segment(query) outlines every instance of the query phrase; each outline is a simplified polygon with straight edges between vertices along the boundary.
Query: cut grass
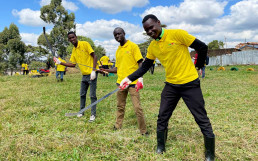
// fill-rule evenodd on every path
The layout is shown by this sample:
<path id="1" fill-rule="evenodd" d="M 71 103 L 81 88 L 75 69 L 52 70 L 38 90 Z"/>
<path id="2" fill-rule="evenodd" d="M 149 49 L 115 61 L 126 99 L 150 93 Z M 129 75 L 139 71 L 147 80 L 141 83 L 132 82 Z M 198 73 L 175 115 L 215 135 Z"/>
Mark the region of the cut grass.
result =
<path id="1" fill-rule="evenodd" d="M 181 99 L 170 120 L 168 138 L 166 146 L 167 152 L 162 155 L 155 154 L 156 142 L 156 122 L 158 114 L 161 92 L 164 86 L 164 69 L 156 66 L 154 75 L 147 73 L 144 77 L 144 88 L 141 92 L 141 103 L 144 110 L 148 129 L 151 134 L 147 137 L 140 136 L 135 115 L 129 95 L 127 102 L 125 119 L 121 130 L 113 131 L 116 113 L 116 93 L 97 105 L 97 117 L 95 123 L 89 123 L 90 110 L 86 110 L 85 117 L 80 118 L 74 117 L 65 117 L 65 113 L 79 111 L 80 74 L 64 75 L 64 82 L 57 83 L 54 76 L 38 78 L 30 78 L 26 76 L 0 77 L 0 160 L 204 160 L 203 137 L 191 114 Z M 231 66 L 227 66 L 225 71 L 210 70 L 206 67 L 206 78 L 200 81 L 206 105 L 206 109 L 216 136 L 216 160 L 258 160 L 257 153 L 257 126 L 258 66 L 237 66 L 240 71 L 230 71 Z M 116 88 L 116 76 L 106 77 L 98 76 L 97 95 L 99 99 Z M 256 71 L 245 71 L 250 67 Z M 87 106 L 91 102 L 87 95 Z"/>

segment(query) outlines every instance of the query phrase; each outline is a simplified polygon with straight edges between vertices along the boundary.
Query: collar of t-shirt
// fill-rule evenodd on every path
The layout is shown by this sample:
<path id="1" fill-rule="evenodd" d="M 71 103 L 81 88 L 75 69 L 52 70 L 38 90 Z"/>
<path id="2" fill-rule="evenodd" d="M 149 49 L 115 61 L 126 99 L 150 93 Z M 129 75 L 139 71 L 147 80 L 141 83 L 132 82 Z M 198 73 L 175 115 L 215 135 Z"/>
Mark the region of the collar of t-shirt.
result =
<path id="1" fill-rule="evenodd" d="M 74 48 L 79 48 L 81 43 L 81 41 L 78 41 L 77 47 Z"/>
<path id="2" fill-rule="evenodd" d="M 158 41 L 163 37 L 164 33 L 164 29 L 162 27 L 162 31 L 158 38 L 154 40 Z"/>
<path id="3" fill-rule="evenodd" d="M 120 44 L 120 47 L 124 48 L 125 46 L 126 48 L 129 42 L 129 40 L 127 40 L 127 41 L 122 47 Z"/>

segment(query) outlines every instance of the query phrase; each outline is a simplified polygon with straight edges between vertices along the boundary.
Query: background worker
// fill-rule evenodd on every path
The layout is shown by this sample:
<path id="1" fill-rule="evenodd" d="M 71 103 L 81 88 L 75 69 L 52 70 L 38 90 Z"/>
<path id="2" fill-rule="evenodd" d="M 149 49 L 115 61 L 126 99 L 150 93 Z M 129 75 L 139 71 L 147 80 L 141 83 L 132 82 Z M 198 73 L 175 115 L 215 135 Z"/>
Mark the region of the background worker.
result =
<path id="1" fill-rule="evenodd" d="M 101 65 L 102 63 L 102 68 L 107 69 L 109 69 L 109 62 L 110 60 L 108 56 L 105 55 L 100 58 Z M 103 76 L 108 76 L 108 74 L 104 73 L 103 72 Z"/>
<path id="2" fill-rule="evenodd" d="M 126 40 L 124 30 L 119 27 L 114 29 L 113 33 L 114 37 L 120 44 L 116 52 L 116 60 L 115 67 L 112 69 L 100 69 L 111 73 L 117 73 L 118 77 L 117 82 L 116 81 L 118 87 L 120 83 L 127 75 L 128 75 L 132 73 L 137 70 L 142 63 L 143 58 L 140 51 L 139 47 L 134 43 L 129 40 Z M 142 135 L 146 135 L 148 134 L 145 121 L 143 110 L 141 107 L 140 102 L 140 96 L 138 91 L 141 85 L 142 87 L 143 85 L 143 78 L 138 78 L 138 83 L 136 79 L 134 82 L 132 82 L 128 89 L 123 90 L 119 90 L 117 93 L 117 111 L 116 122 L 114 126 L 114 130 L 119 129 L 123 126 L 122 125 L 125 113 L 126 99 L 129 92 L 130 94 L 133 105 L 137 118 L 139 128 Z M 137 88 L 136 84 L 136 82 L 138 86 Z"/>
<path id="3" fill-rule="evenodd" d="M 207 55 L 206 57 L 204 66 L 201 68 L 201 72 L 202 78 L 205 78 L 205 69 L 207 64 L 208 66 L 209 62 L 209 56 Z"/>
<path id="4" fill-rule="evenodd" d="M 211 124 L 204 107 L 204 101 L 196 68 L 201 69 L 204 65 L 208 47 L 202 42 L 186 32 L 187 31 L 176 29 L 165 29 L 161 27 L 161 23 L 155 15 L 150 14 L 144 17 L 142 22 L 144 30 L 146 31 L 147 35 L 154 39 L 149 46 L 148 49 L 146 58 L 141 67 L 136 71 L 121 81 L 120 86 L 124 88 L 133 81 L 145 74 L 152 65 L 154 61 L 157 57 L 165 68 L 166 78 L 165 86 L 161 95 L 161 100 L 157 124 L 157 153 L 161 153 L 165 152 L 165 144 L 167 139 L 168 125 L 169 120 L 181 97 L 194 117 L 195 121 L 199 126 L 204 136 L 205 152 L 205 156 L 206 160 L 214 160 L 215 154 L 215 136 Z M 195 67 L 192 61 L 188 49 L 188 47 L 194 48 L 198 53 L 198 57 Z"/>
<path id="5" fill-rule="evenodd" d="M 77 38 L 76 34 L 73 32 L 69 32 L 68 35 L 68 39 L 74 46 L 72 52 L 72 54 L 70 60 L 71 63 L 65 63 L 56 58 L 54 58 L 54 60 L 56 64 L 60 64 L 69 67 L 75 67 L 77 62 L 79 67 L 82 74 L 81 88 L 80 93 L 80 109 L 84 109 L 85 107 L 87 90 L 90 86 L 90 93 L 91 103 L 97 101 L 96 93 L 97 83 L 97 74 L 96 72 L 97 58 L 91 46 L 88 42 L 84 41 L 78 41 Z M 96 114 L 96 105 L 91 108 L 91 113 L 90 120 L 88 121 L 92 122 L 95 120 Z M 77 117 L 81 117 L 85 114 L 84 113 L 82 114 L 78 114 Z M 87 66 L 82 66 L 85 65 Z M 86 67 L 89 66 L 91 67 Z"/>
<path id="6" fill-rule="evenodd" d="M 66 66 L 59 64 L 55 64 L 56 68 L 56 78 L 59 83 L 59 76 L 60 74 L 60 79 L 62 83 L 63 81 L 63 76 L 65 72 L 66 68 Z M 64 61 L 60 56 L 58 56 L 58 60 L 59 60 L 64 63 L 66 63 L 65 59 Z"/>
<path id="7" fill-rule="evenodd" d="M 151 74 L 154 74 L 155 64 L 155 59 L 153 63 L 153 64 L 150 68 L 149 70 Z"/>
<path id="8" fill-rule="evenodd" d="M 25 62 L 26 63 L 22 63 L 22 67 L 23 75 L 26 74 L 26 76 L 29 72 L 28 64 Z"/>

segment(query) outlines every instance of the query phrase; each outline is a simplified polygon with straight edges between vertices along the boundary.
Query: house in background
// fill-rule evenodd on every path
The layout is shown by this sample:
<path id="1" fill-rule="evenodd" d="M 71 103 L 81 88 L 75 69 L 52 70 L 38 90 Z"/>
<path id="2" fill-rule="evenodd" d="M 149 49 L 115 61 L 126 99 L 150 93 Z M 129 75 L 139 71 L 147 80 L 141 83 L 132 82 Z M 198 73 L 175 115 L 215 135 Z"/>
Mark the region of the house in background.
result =
<path id="1" fill-rule="evenodd" d="M 241 51 L 252 50 L 258 50 L 258 42 L 248 42 L 246 43 L 238 43 L 240 44 L 236 45 L 236 49 Z"/>
<path id="2" fill-rule="evenodd" d="M 258 42 L 247 42 L 245 43 L 239 43 L 235 48 L 231 48 L 217 49 L 208 50 L 208 56 L 210 57 L 223 55 L 232 54 L 233 52 L 242 51 L 254 50 L 258 50 Z M 196 52 L 195 50 L 194 50 L 190 52 L 191 57 L 194 57 Z"/>

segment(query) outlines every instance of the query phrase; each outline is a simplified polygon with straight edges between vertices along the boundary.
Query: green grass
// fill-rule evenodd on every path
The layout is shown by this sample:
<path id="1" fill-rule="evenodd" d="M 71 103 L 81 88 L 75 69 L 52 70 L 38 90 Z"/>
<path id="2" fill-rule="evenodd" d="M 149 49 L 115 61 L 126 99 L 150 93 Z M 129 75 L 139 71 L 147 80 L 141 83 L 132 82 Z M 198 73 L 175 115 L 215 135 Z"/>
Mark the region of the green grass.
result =
<path id="1" fill-rule="evenodd" d="M 65 113 L 79 111 L 79 95 L 81 75 L 77 74 L 65 75 L 63 83 L 57 83 L 54 76 L 38 78 L 31 78 L 27 76 L 6 76 L 0 77 L 0 160 L 204 160 L 203 137 L 192 116 L 181 99 L 170 120 L 168 138 L 166 146 L 167 152 L 162 155 L 155 154 L 156 142 L 156 123 L 158 112 L 161 92 L 164 86 L 164 71 L 163 67 L 157 67 L 153 75 L 147 73 L 144 77 L 144 88 L 141 92 L 141 103 L 144 110 L 148 129 L 150 136 L 146 137 L 141 136 L 137 127 L 137 121 L 129 96 L 127 102 L 125 119 L 121 130 L 113 131 L 116 113 L 116 94 L 109 97 L 97 105 L 97 120 L 93 123 L 89 123 L 90 110 L 86 110 L 85 117 L 80 118 L 74 117 L 65 117 Z M 258 66 L 238 66 L 239 71 L 230 71 L 231 66 L 227 66 L 225 71 L 217 71 L 215 66 L 211 71 L 210 67 L 206 67 L 206 78 L 200 81 L 206 105 L 206 109 L 216 136 L 216 160 L 258 160 L 257 115 L 258 99 Z M 115 89 L 116 76 L 108 77 L 98 76 L 97 95 L 100 98 Z M 248 67 L 253 67 L 255 71 L 246 71 Z M 87 95 L 87 105 L 91 102 Z"/>

